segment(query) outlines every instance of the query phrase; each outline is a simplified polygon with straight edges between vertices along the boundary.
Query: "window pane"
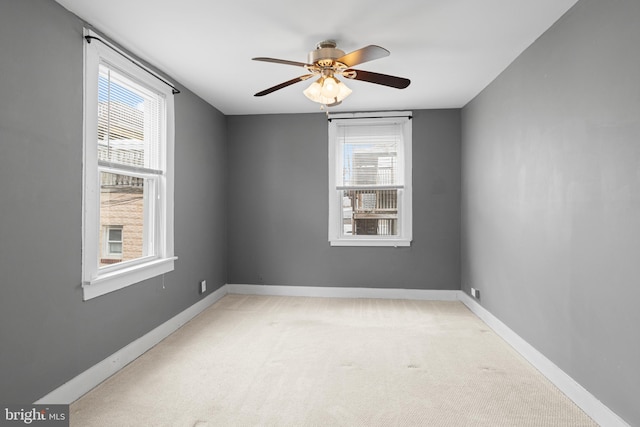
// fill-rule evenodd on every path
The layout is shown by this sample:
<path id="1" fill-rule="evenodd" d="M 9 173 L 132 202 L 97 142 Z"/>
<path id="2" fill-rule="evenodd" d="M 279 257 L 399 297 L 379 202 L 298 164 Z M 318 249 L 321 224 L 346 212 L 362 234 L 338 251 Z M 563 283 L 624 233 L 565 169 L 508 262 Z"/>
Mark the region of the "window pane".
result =
<path id="1" fill-rule="evenodd" d="M 393 236 L 398 235 L 398 229 L 397 225 L 398 215 L 398 190 L 345 190 L 341 192 L 343 204 L 343 218 L 342 222 L 343 228 L 343 235 L 347 236 L 362 235 Z"/>
<path id="2" fill-rule="evenodd" d="M 342 126 L 339 130 L 339 139 L 342 144 L 342 185 L 349 186 L 372 185 L 394 185 L 400 183 L 398 171 L 398 148 L 400 141 L 400 134 L 398 125 L 372 126 Z"/>
<path id="3" fill-rule="evenodd" d="M 160 120 L 159 113 L 159 99 L 157 95 L 150 93 L 120 74 L 104 65 L 100 65 L 98 88 L 98 160 L 142 168 L 159 169 L 159 134 L 158 124 Z"/>
<path id="4" fill-rule="evenodd" d="M 122 228 L 109 228 L 108 236 L 103 236 L 109 239 L 108 244 L 101 245 L 102 250 L 99 256 L 101 266 L 113 264 L 113 254 L 122 254 L 116 262 L 126 261 L 144 256 L 145 248 L 145 191 L 149 191 L 145 183 L 145 179 L 129 175 L 100 172 L 100 231 L 117 224 Z M 119 251 L 115 248 L 120 247 Z"/>
<path id="5" fill-rule="evenodd" d="M 118 228 L 110 228 L 109 231 L 109 241 L 114 241 L 121 242 L 122 240 L 122 229 Z"/>

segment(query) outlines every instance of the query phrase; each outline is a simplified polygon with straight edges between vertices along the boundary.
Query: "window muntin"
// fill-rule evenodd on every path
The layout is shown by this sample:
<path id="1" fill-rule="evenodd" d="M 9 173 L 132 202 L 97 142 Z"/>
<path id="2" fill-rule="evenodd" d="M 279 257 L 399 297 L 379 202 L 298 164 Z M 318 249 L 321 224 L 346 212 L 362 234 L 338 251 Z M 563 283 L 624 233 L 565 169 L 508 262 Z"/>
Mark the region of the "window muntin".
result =
<path id="1" fill-rule="evenodd" d="M 332 115 L 329 127 L 330 181 L 330 212 L 329 239 L 332 245 L 377 246 L 405 246 L 410 244 L 411 238 L 411 132 L 410 121 L 405 112 L 403 117 L 388 116 L 372 118 L 359 115 Z"/>
<path id="2" fill-rule="evenodd" d="M 173 97 L 170 89 L 109 48 L 96 41 L 85 45 L 85 172 L 83 252 L 83 284 L 85 300 L 166 272 L 173 270 L 173 129 Z M 121 252 L 119 256 L 109 248 L 117 248 L 117 242 L 110 243 L 110 236 L 117 237 L 116 225 L 121 229 Z"/>

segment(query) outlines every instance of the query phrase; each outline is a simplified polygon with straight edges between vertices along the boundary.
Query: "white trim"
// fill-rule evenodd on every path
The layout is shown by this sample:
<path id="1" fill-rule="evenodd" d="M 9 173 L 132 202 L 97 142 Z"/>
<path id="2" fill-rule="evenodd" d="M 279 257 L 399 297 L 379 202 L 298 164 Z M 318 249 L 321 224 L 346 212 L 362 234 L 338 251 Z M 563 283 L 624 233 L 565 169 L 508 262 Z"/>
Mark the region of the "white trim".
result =
<path id="1" fill-rule="evenodd" d="M 551 382 L 598 424 L 606 427 L 623 426 L 628 427 L 629 425 L 571 377 L 492 314 L 463 291 L 458 291 L 458 299 L 464 304 L 479 318 L 519 353 Z"/>
<path id="2" fill-rule="evenodd" d="M 370 288 L 332 287 L 294 286 L 256 285 L 242 284 L 227 284 L 227 294 L 289 296 L 320 297 L 343 298 L 369 298 L 392 299 L 457 301 L 458 290 L 436 290 L 414 289 Z"/>
<path id="3" fill-rule="evenodd" d="M 174 261 L 178 259 L 176 256 L 169 258 L 159 258 L 146 262 L 140 263 L 136 263 L 126 268 L 121 268 L 99 276 L 95 279 L 82 285 L 83 291 L 83 300 L 88 300 L 120 289 L 169 272 L 174 270 Z"/>
<path id="4" fill-rule="evenodd" d="M 383 117 L 412 117 L 412 111 L 377 111 L 375 112 L 355 112 L 333 113 L 329 113 L 328 116 L 329 119 L 352 118 L 360 118 Z"/>
<path id="5" fill-rule="evenodd" d="M 353 237 L 344 237 L 339 240 L 334 240 L 330 241 L 330 246 L 362 247 L 382 246 L 393 247 L 406 247 L 411 246 L 411 240 L 406 238 L 406 240 L 394 238 L 383 238 L 380 236 L 374 236 L 378 238 L 368 238 L 373 236 L 363 236 Z"/>
<path id="6" fill-rule="evenodd" d="M 209 295 L 154 329 L 116 352 L 38 400 L 33 404 L 70 404 L 111 376 L 113 375 L 157 344 L 227 294 L 226 286 L 223 286 Z"/>
<path id="7" fill-rule="evenodd" d="M 98 188 L 99 176 L 97 166 L 93 167 L 94 162 L 98 157 L 96 144 L 86 144 L 90 137 L 97 135 L 98 121 L 97 113 L 98 95 L 97 90 L 88 91 L 87 87 L 98 88 L 98 71 L 99 55 L 97 50 L 89 48 L 85 43 L 83 50 L 83 85 L 83 197 L 82 232 L 82 249 L 83 253 L 82 264 L 82 271 L 83 283 L 92 277 L 93 272 L 98 270 L 99 237 L 94 228 L 100 222 L 98 218 L 100 198 Z M 83 31 L 83 36 L 92 35 L 86 27 Z M 87 110 L 96 108 L 96 114 L 87 114 Z"/>
<path id="8" fill-rule="evenodd" d="M 37 401 L 33 404 L 70 404 L 151 348 L 214 303 L 227 294 L 289 296 L 348 298 L 373 298 L 419 300 L 460 301 L 473 313 L 510 345 L 599 425 L 611 427 L 630 427 L 628 424 L 552 362 L 464 292 L 459 290 L 392 289 L 386 288 L 321 287 L 234 284 L 226 284 L 203 299 L 151 331 L 69 381 Z"/>

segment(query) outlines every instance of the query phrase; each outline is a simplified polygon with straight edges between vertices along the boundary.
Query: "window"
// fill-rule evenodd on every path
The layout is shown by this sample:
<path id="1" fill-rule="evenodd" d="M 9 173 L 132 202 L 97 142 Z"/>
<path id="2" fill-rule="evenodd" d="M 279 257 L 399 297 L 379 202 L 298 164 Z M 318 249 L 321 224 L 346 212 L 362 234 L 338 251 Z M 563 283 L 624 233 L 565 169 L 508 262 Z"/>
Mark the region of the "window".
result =
<path id="1" fill-rule="evenodd" d="M 84 298 L 89 299 L 173 270 L 173 182 L 173 97 L 171 89 L 100 40 L 85 43 L 84 161 L 83 281 Z M 87 29 L 86 35 L 94 34 Z"/>
<path id="2" fill-rule="evenodd" d="M 101 266 L 122 261 L 123 253 L 123 226 L 105 226 L 104 231 L 102 248 L 102 252 L 100 256 L 100 264 Z"/>
<path id="3" fill-rule="evenodd" d="M 409 246 L 412 238 L 411 145 L 411 126 L 410 113 L 386 112 L 387 113 L 335 114 L 329 116 L 329 242 L 335 246 Z"/>

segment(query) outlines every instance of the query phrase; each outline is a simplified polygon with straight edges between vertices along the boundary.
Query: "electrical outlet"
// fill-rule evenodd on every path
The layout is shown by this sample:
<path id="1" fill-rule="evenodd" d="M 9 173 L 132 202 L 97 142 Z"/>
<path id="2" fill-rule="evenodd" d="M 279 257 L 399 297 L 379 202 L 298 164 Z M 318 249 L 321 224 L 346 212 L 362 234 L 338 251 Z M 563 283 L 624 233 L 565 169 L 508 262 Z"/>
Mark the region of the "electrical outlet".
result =
<path id="1" fill-rule="evenodd" d="M 474 298 L 479 299 L 480 297 L 480 292 L 479 290 L 472 287 L 471 290 L 471 294 Z"/>
<path id="2" fill-rule="evenodd" d="M 202 280 L 200 283 L 200 292 L 201 294 L 205 292 L 206 292 L 206 280 Z"/>

